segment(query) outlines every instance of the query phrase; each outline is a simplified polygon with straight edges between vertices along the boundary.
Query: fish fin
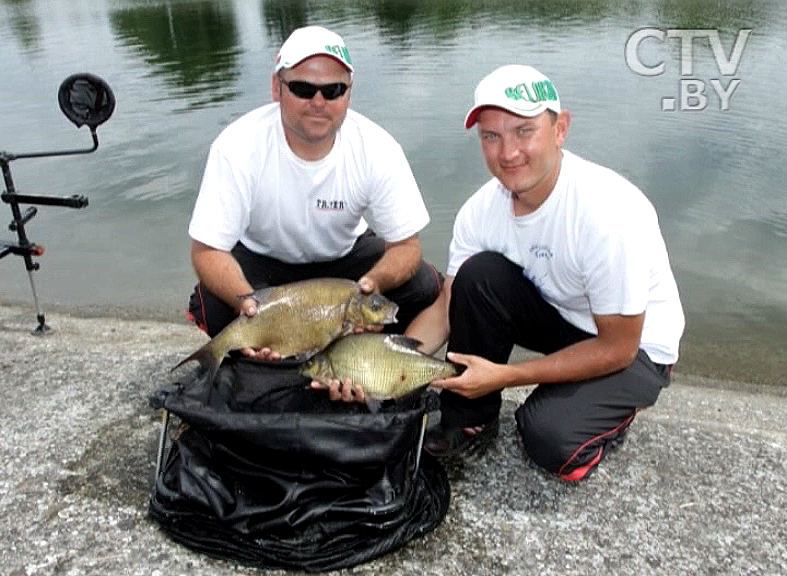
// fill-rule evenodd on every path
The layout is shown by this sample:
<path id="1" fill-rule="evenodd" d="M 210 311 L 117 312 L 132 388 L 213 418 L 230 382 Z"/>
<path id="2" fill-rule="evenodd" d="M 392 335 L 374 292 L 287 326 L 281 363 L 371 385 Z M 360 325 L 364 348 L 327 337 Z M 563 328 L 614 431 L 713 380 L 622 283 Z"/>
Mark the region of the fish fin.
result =
<path id="1" fill-rule="evenodd" d="M 204 366 L 204 373 L 207 378 L 207 382 L 211 384 L 215 381 L 215 378 L 219 370 L 221 363 L 220 359 L 216 359 L 211 356 L 211 361 L 207 363 L 207 366 Z"/>
<path id="2" fill-rule="evenodd" d="M 197 360 L 202 364 L 201 356 L 203 352 L 202 347 L 195 352 L 190 355 L 181 361 L 171 368 L 170 372 L 174 371 L 183 365 L 193 360 Z"/>
<path id="3" fill-rule="evenodd" d="M 209 342 L 173 367 L 170 371 L 173 371 L 185 364 L 194 360 L 198 361 L 203 371 L 203 374 L 207 374 L 210 383 L 212 382 L 219 368 L 221 359 L 214 354 L 210 346 L 211 343 Z"/>
<path id="4" fill-rule="evenodd" d="M 446 360 L 447 363 L 451 365 L 454 369 L 455 373 L 454 376 L 458 376 L 462 374 L 467 368 L 467 366 L 463 364 L 456 363 L 449 360 Z"/>
<path id="5" fill-rule="evenodd" d="M 429 387 L 429 383 L 421 385 L 414 389 L 407 392 L 398 398 L 399 401 L 402 401 L 403 399 L 407 399 L 411 397 L 415 397 L 419 396 Z"/>
<path id="6" fill-rule="evenodd" d="M 314 356 L 319 350 L 311 350 L 309 351 L 297 353 L 291 357 L 293 362 L 299 364 L 303 364 Z"/>
<path id="7" fill-rule="evenodd" d="M 410 337 L 402 335 L 395 334 L 391 334 L 386 336 L 386 340 L 392 344 L 413 350 L 418 350 L 423 344 L 423 342 L 417 339 Z"/>
<path id="8" fill-rule="evenodd" d="M 365 400 L 367 407 L 371 413 L 375 414 L 379 413 L 380 409 L 381 409 L 382 401 L 372 398 L 366 397 Z"/>
<path id="9" fill-rule="evenodd" d="M 398 349 L 405 352 L 428 355 L 423 353 L 420 349 L 424 344 L 420 340 L 399 334 L 387 334 L 385 337 L 385 342 L 388 347 L 394 349 Z"/>
<path id="10" fill-rule="evenodd" d="M 242 300 L 243 299 L 250 298 L 256 301 L 258 305 L 261 304 L 267 300 L 270 294 L 274 289 L 274 287 L 265 287 L 250 293 L 237 295 L 237 298 Z"/>

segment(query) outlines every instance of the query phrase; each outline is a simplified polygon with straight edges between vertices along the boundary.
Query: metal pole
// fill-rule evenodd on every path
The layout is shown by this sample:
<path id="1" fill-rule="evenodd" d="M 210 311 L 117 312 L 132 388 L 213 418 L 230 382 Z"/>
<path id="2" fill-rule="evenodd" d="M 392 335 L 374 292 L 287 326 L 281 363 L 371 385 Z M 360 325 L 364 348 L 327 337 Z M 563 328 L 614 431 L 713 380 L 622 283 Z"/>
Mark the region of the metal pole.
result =
<path id="1" fill-rule="evenodd" d="M 419 469 L 422 449 L 426 430 L 428 421 L 428 414 L 426 411 L 423 415 L 422 422 L 417 448 L 415 468 L 413 479 L 414 482 L 417 481 L 417 477 Z"/>
<path id="2" fill-rule="evenodd" d="M 157 482 L 159 477 L 163 458 L 167 432 L 170 415 L 167 409 L 163 409 L 162 418 L 162 429 L 159 442 L 155 471 L 154 482 Z"/>
<path id="3" fill-rule="evenodd" d="M 33 261 L 31 252 L 29 249 L 31 246 L 24 227 L 25 219 L 22 215 L 17 202 L 15 200 L 16 192 L 11 173 L 7 153 L 0 155 L 0 163 L 6 188 L 6 195 L 11 198 L 10 202 L 13 218 L 12 226 L 15 230 L 19 241 L 19 247 L 25 250 L 22 254 L 27 272 L 33 296 L 38 323 L 37 327 L 30 332 L 34 335 L 41 335 L 45 334 L 51 330 L 45 323 L 45 317 L 41 309 L 32 273 L 38 269 L 38 264 Z"/>
<path id="4" fill-rule="evenodd" d="M 5 156 L 10 160 L 29 158 L 36 158 L 71 155 L 76 155 L 90 153 L 96 150 L 99 145 L 95 126 L 90 126 L 91 135 L 93 144 L 92 148 L 86 149 L 75 149 L 58 151 L 38 152 L 15 154 L 6 153 Z"/>
<path id="5" fill-rule="evenodd" d="M 34 301 L 37 319 L 39 323 L 35 329 L 30 332 L 34 335 L 43 335 L 51 331 L 51 329 L 45 322 L 45 317 L 43 311 L 41 310 L 37 294 L 33 277 L 32 270 L 28 270 L 28 275 Z"/>

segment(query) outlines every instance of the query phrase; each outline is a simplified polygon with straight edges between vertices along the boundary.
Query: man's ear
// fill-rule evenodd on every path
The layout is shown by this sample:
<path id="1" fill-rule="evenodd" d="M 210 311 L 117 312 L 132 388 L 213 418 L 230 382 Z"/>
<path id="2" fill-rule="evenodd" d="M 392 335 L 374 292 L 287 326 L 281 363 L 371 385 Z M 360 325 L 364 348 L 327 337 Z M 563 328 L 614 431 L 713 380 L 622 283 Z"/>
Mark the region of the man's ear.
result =
<path id="1" fill-rule="evenodd" d="M 562 145 L 566 137 L 569 127 L 571 119 L 570 113 L 567 109 L 563 109 L 558 115 L 555 122 L 556 140 L 558 147 Z"/>
<path id="2" fill-rule="evenodd" d="M 271 79 L 271 93 L 272 101 L 279 102 L 281 97 L 281 82 L 277 74 L 273 72 Z"/>

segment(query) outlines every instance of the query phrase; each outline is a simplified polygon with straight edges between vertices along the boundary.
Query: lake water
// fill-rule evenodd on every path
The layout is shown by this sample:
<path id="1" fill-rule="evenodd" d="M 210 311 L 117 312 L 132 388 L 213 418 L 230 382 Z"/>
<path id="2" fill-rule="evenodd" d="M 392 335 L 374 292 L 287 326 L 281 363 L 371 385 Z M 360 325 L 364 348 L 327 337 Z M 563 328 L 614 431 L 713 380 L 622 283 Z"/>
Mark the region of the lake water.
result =
<path id="1" fill-rule="evenodd" d="M 426 257 L 444 270 L 453 217 L 461 204 L 488 177 L 474 133 L 461 126 L 477 81 L 492 69 L 506 63 L 530 63 L 551 77 L 573 117 L 566 148 L 624 174 L 646 193 L 658 211 L 688 318 L 680 369 L 721 377 L 782 383 L 787 365 L 787 194 L 785 66 L 787 59 L 787 11 L 782 0 L 628 0 L 354 1 L 0 0 L 0 150 L 16 153 L 90 145 L 88 129 L 76 130 L 60 113 L 55 98 L 59 83 L 71 73 L 87 71 L 107 79 L 118 99 L 114 117 L 99 129 L 100 147 L 94 155 L 15 161 L 10 165 L 19 193 L 89 196 L 90 205 L 84 211 L 44 206 L 26 228 L 31 240 L 48 248 L 35 277 L 43 310 L 74 306 L 85 312 L 114 306 L 138 313 L 180 318 L 195 278 L 190 267 L 186 229 L 210 142 L 231 120 L 270 100 L 270 71 L 277 48 L 291 30 L 304 24 L 323 24 L 344 36 L 357 70 L 351 106 L 381 124 L 403 145 L 433 218 L 421 236 Z M 0 301 L 33 306 L 22 259 L 11 256 L 0 261 Z M 0 218 L 11 220 L 10 210 L 0 207 Z M 5 227 L 0 239 L 15 239 Z"/>

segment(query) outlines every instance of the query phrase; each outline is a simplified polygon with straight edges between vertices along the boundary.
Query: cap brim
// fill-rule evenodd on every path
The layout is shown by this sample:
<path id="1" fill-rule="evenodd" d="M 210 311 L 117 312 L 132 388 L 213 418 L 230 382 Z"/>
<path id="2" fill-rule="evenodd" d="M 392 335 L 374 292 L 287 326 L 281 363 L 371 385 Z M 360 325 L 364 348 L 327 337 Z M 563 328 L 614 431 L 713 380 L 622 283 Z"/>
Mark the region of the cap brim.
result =
<path id="1" fill-rule="evenodd" d="M 476 106 L 472 108 L 467 114 L 464 121 L 464 125 L 466 129 L 471 128 L 477 121 L 477 117 L 482 108 L 486 106 Z"/>
<path id="2" fill-rule="evenodd" d="M 334 55 L 324 52 L 317 52 L 319 53 L 310 54 L 302 58 L 296 62 L 288 66 L 284 66 L 282 63 L 278 63 L 273 71 L 276 72 L 284 68 L 292 68 L 311 58 L 319 56 L 324 56 L 329 57 L 333 59 L 339 63 L 346 69 L 353 74 L 354 72 L 353 66 L 339 58 Z"/>
<path id="3" fill-rule="evenodd" d="M 531 111 L 524 111 L 499 105 L 500 104 L 479 104 L 470 109 L 465 118 L 464 125 L 466 129 L 470 128 L 478 121 L 478 116 L 483 109 L 493 108 L 505 111 L 517 116 L 528 118 L 534 117 L 551 108 L 548 106 L 543 104 Z"/>

